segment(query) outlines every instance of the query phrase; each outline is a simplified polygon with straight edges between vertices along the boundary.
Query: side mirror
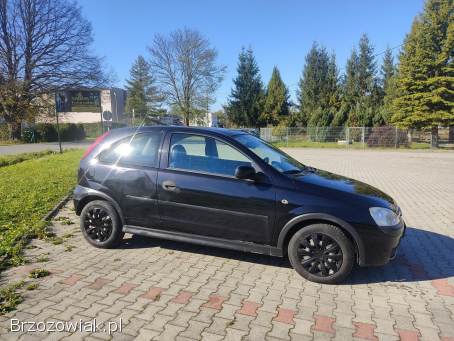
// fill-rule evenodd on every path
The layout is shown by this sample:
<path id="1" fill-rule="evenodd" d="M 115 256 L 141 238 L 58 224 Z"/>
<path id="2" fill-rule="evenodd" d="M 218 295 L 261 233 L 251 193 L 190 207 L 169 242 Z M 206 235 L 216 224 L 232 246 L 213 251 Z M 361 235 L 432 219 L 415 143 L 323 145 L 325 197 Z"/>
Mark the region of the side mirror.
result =
<path id="1" fill-rule="evenodd" d="M 255 180 L 256 178 L 256 173 L 255 169 L 251 166 L 247 166 L 243 165 L 245 166 L 238 166 L 235 171 L 235 177 L 239 179 L 248 180 Z"/>

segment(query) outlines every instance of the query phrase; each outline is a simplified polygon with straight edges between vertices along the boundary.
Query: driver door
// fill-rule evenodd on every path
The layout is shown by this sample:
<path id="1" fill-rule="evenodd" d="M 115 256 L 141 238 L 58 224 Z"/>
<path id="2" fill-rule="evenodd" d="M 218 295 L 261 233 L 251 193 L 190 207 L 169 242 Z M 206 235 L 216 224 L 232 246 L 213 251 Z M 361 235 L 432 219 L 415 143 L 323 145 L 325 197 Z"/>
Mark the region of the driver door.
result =
<path id="1" fill-rule="evenodd" d="M 275 214 L 275 191 L 271 183 L 260 183 L 234 178 L 235 168 L 240 165 L 254 165 L 252 161 L 241 152 L 223 140 L 209 136 L 174 132 L 167 139 L 169 160 L 164 160 L 158 175 L 158 208 L 162 227 L 169 230 L 185 233 L 266 244 L 271 243 Z"/>

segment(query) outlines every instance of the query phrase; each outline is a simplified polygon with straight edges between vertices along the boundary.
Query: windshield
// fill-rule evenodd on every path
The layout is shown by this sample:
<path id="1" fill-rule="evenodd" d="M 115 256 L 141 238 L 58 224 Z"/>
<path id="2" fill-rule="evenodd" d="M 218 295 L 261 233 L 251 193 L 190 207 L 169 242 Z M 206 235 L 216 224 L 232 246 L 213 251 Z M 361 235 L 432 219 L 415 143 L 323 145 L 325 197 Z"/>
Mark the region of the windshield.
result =
<path id="1" fill-rule="evenodd" d="M 289 156 L 280 150 L 272 146 L 259 138 L 249 134 L 242 134 L 240 135 L 233 136 L 234 139 L 246 147 L 264 161 L 280 172 L 288 174 L 297 173 L 301 172 L 305 166 Z"/>

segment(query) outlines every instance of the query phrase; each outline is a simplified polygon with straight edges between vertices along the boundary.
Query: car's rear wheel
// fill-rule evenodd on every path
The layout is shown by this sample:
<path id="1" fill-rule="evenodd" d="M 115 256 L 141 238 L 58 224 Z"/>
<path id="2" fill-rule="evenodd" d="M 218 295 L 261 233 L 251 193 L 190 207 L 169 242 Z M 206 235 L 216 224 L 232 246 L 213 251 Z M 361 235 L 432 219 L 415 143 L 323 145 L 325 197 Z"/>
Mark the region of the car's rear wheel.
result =
<path id="1" fill-rule="evenodd" d="M 344 280 L 350 273 L 354 264 L 354 248 L 348 237 L 343 233 L 341 229 L 335 226 L 327 224 L 314 224 L 303 228 L 296 232 L 289 241 L 288 250 L 288 255 L 290 262 L 295 270 L 303 277 L 311 281 L 319 283 L 332 284 L 338 283 Z"/>
<path id="2" fill-rule="evenodd" d="M 122 227 L 116 211 L 111 204 L 106 201 L 96 200 L 88 203 L 83 209 L 80 215 L 80 224 L 81 230 L 86 240 L 95 247 L 104 248 L 111 248 L 117 245 L 123 237 Z"/>

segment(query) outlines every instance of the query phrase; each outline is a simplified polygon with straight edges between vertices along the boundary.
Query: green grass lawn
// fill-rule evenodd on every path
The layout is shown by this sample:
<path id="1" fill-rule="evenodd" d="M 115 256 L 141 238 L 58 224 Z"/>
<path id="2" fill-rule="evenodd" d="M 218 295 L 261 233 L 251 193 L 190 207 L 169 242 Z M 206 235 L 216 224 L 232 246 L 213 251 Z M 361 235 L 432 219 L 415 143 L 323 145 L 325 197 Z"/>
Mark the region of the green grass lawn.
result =
<path id="1" fill-rule="evenodd" d="M 317 142 L 305 140 L 289 140 L 288 143 L 286 141 L 274 142 L 273 145 L 280 148 L 318 148 L 327 148 L 346 149 L 346 148 L 361 149 L 365 147 L 360 143 L 355 143 L 348 145 L 343 144 L 339 144 L 336 142 Z"/>
<path id="2" fill-rule="evenodd" d="M 27 160 L 39 158 L 50 154 L 55 154 L 56 152 L 50 150 L 46 150 L 44 151 L 28 153 L 24 153 L 11 155 L 0 156 L 0 167 L 8 166 L 22 162 Z"/>
<path id="3" fill-rule="evenodd" d="M 77 181 L 76 174 L 78 165 L 83 152 L 82 150 L 74 150 L 59 154 L 51 154 L 0 168 L 0 268 L 10 265 L 17 265 L 23 263 L 22 251 L 28 240 L 35 237 L 45 237 L 46 223 L 41 220 L 60 200 L 72 190 Z"/>

